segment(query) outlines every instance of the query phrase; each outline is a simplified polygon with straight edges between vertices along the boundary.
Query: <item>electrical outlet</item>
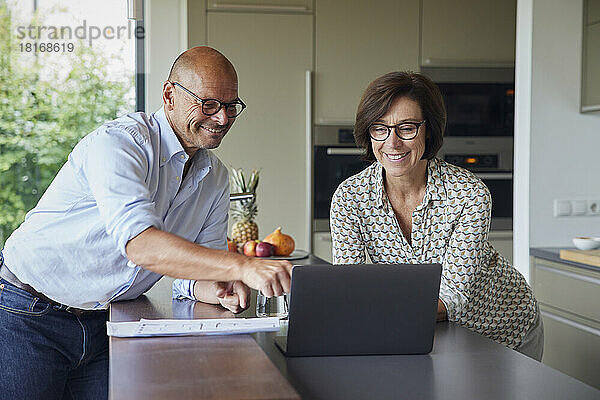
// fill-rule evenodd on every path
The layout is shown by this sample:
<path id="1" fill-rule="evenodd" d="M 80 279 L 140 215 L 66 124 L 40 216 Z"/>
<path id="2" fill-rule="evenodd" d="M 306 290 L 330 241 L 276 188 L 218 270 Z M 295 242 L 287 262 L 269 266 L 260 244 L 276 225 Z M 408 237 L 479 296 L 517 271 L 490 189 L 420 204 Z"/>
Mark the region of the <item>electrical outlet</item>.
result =
<path id="1" fill-rule="evenodd" d="M 571 201 L 567 200 L 554 200 L 554 216 L 557 217 L 566 216 L 570 216 L 572 213 L 572 208 Z"/>
<path id="2" fill-rule="evenodd" d="M 590 215 L 596 216 L 600 216 L 600 199 L 597 199 L 593 200 L 589 200 L 588 203 L 588 211 Z"/>
<path id="3" fill-rule="evenodd" d="M 572 211 L 572 215 L 575 216 L 584 216 L 587 214 L 588 208 L 588 204 L 586 200 L 573 200 L 572 205 L 573 206 Z"/>

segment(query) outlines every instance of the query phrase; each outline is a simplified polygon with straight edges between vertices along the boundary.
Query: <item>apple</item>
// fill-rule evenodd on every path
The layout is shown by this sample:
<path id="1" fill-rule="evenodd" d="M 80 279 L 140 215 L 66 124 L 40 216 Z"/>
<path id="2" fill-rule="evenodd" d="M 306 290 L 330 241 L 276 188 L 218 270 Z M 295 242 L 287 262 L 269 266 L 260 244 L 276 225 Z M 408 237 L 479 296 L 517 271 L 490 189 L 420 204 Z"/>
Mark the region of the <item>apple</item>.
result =
<path id="1" fill-rule="evenodd" d="M 265 242 L 260 242 L 256 244 L 255 252 L 257 257 L 269 257 L 273 255 L 274 250 L 274 246 L 269 243 Z"/>
<path id="2" fill-rule="evenodd" d="M 250 240 L 245 243 L 243 247 L 243 254 L 246 256 L 251 257 L 255 257 L 256 255 L 256 247 L 259 242 L 258 240 Z"/>

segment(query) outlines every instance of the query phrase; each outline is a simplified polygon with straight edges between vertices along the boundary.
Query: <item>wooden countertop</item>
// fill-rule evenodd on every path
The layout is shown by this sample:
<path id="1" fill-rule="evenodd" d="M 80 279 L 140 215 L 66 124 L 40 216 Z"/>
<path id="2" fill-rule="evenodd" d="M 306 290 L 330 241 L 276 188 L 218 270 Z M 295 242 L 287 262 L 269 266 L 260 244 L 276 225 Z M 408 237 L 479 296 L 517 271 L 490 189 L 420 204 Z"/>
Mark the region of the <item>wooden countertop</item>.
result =
<path id="1" fill-rule="evenodd" d="M 574 261 L 571 261 L 560 258 L 560 250 L 576 250 L 572 248 L 544 247 L 530 247 L 530 255 L 536 257 L 548 260 L 566 264 L 575 267 L 585 269 L 593 271 L 600 272 L 600 267 Z"/>
<path id="2" fill-rule="evenodd" d="M 228 336 L 132 338 L 109 338 L 109 391 L 111 399 L 260 399 L 301 399 L 298 394 L 266 355 L 251 335 L 232 335 Z M 114 322 L 136 321 L 142 318 L 151 319 L 171 319 L 255 317 L 256 294 L 254 290 L 250 307 L 243 313 L 236 315 L 219 306 L 190 301 L 172 300 L 172 278 L 164 277 L 145 295 L 135 300 L 111 303 L 109 319 Z M 307 259 L 291 261 L 295 264 L 327 264 L 322 260 L 310 255 Z"/>

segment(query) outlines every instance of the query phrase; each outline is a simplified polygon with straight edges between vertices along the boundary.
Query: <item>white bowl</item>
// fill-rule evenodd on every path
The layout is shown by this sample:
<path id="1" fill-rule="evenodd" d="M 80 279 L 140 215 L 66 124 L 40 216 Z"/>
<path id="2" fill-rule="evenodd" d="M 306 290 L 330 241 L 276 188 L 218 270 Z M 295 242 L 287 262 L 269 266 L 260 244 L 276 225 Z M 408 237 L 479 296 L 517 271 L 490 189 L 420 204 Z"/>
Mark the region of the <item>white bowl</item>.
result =
<path id="1" fill-rule="evenodd" d="M 584 237 L 577 237 L 572 239 L 575 246 L 576 247 L 581 250 L 591 250 L 600 247 L 600 238 Z"/>

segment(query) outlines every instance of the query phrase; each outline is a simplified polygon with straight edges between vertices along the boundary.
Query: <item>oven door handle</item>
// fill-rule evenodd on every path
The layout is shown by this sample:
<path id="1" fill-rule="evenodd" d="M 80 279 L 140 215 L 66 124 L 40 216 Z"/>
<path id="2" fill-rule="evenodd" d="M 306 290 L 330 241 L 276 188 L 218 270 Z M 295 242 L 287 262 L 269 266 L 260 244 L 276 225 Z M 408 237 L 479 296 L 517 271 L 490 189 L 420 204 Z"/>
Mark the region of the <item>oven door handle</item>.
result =
<path id="1" fill-rule="evenodd" d="M 326 150 L 327 155 L 359 155 L 363 154 L 363 149 L 357 148 L 349 148 L 341 147 L 337 148 L 333 147 L 328 147 Z"/>
<path id="2" fill-rule="evenodd" d="M 490 172 L 488 173 L 475 173 L 475 175 L 481 179 L 492 180 L 502 180 L 513 179 L 513 174 L 512 172 L 500 173 L 494 173 Z"/>

